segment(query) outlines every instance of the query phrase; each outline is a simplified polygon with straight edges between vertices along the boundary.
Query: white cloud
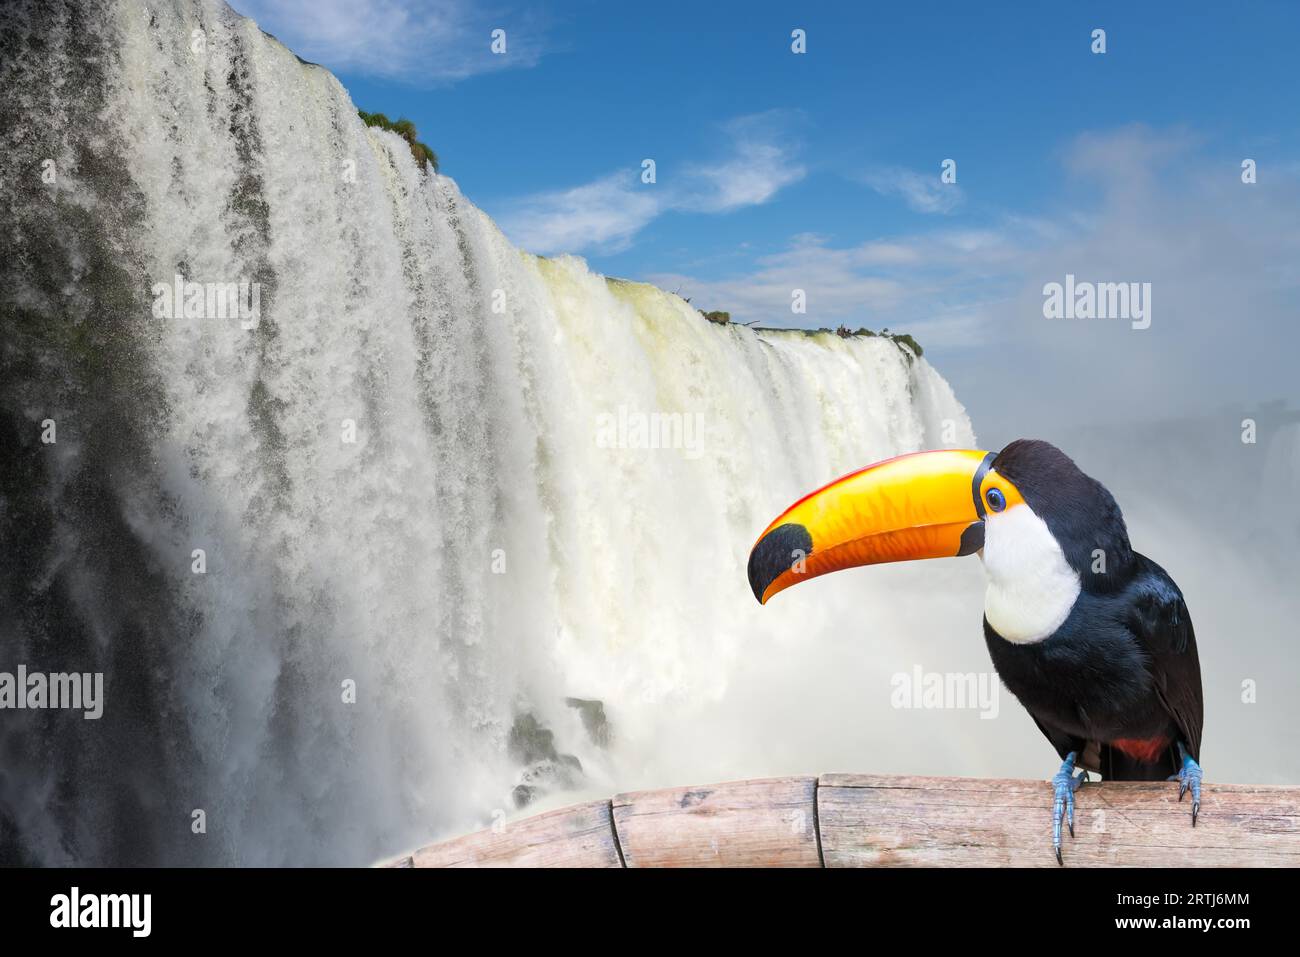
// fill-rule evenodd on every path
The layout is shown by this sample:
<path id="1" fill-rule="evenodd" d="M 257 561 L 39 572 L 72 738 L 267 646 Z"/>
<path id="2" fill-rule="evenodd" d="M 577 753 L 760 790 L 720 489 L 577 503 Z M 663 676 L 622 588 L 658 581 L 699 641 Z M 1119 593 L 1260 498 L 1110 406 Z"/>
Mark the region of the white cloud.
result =
<path id="1" fill-rule="evenodd" d="M 947 184 L 942 182 L 937 172 L 929 175 L 899 167 L 887 167 L 870 171 L 862 176 L 862 180 L 882 195 L 898 195 L 915 211 L 925 213 L 949 213 L 961 203 L 964 197 L 956 183 Z"/>
<path id="2" fill-rule="evenodd" d="M 352 0 L 234 0 L 235 7 L 302 57 L 334 71 L 349 71 L 433 87 L 477 74 L 536 65 L 541 53 L 540 32 L 535 17 L 485 13 L 467 0 L 373 0 L 363 3 Z M 494 54 L 490 48 L 492 30 L 506 29 L 506 54 Z"/>
<path id="3" fill-rule="evenodd" d="M 914 332 L 926 344 L 965 347 L 977 344 L 985 309 L 1009 294 L 1007 273 L 1024 251 L 1010 235 L 996 230 L 940 230 L 834 248 L 825 237 L 807 233 L 794 236 L 786 248 L 759 258 L 751 271 L 717 280 L 678 274 L 651 275 L 650 281 L 666 289 L 678 288 L 698 306 L 730 311 L 735 319 L 769 326 L 860 327 Z M 806 292 L 807 313 L 791 313 L 792 292 L 797 288 Z"/>
<path id="4" fill-rule="evenodd" d="M 1197 137 L 1182 129 L 1157 132 L 1144 124 L 1134 123 L 1113 130 L 1085 132 L 1074 138 L 1063 151 L 1063 161 L 1066 169 L 1077 175 L 1098 177 L 1117 185 L 1123 181 L 1144 185 L 1151 174 L 1163 165 L 1175 160 L 1197 145 Z"/>
<path id="5" fill-rule="evenodd" d="M 1156 418 L 1295 394 L 1293 360 L 1298 343 L 1296 318 L 1300 313 L 1300 234 L 1300 179 L 1277 169 L 1251 186 L 1241 183 L 1238 158 L 1198 154 L 1196 139 L 1183 130 L 1160 131 L 1130 126 L 1078 136 L 1063 153 L 1065 168 L 1078 177 L 1069 208 L 1054 218 L 1062 228 L 1045 228 L 1020 262 L 1008 264 L 1005 273 L 1014 280 L 1013 293 L 999 309 L 985 311 L 983 339 L 997 352 L 978 351 L 945 367 L 945 372 L 985 423 L 998 423 L 1015 413 L 1017 434 L 1047 429 L 1068 419 L 1098 422 Z M 1068 272 L 1084 282 L 1151 282 L 1151 327 L 1136 331 L 1125 321 L 1056 321 L 1043 318 L 1043 285 L 1062 281 Z M 990 378 L 989 368 L 1005 370 Z"/>
<path id="6" fill-rule="evenodd" d="M 698 180 L 699 192 L 693 199 L 685 201 L 684 205 L 708 212 L 719 212 L 765 203 L 784 187 L 797 181 L 805 175 L 803 167 L 790 164 L 786 151 L 781 147 L 768 143 L 745 142 L 738 145 L 735 157 L 717 165 L 691 168 L 688 172 Z"/>
<path id="7" fill-rule="evenodd" d="M 516 245 L 535 253 L 600 251 L 613 252 L 626 248 L 639 231 L 665 212 L 723 213 L 768 202 L 784 187 L 803 179 L 807 170 L 793 159 L 796 149 L 783 134 L 788 117 L 779 111 L 736 119 L 724 125 L 730 151 L 715 163 L 686 165 L 678 176 L 667 178 L 657 169 L 655 184 L 642 183 L 640 166 L 622 173 L 613 173 L 577 187 L 531 195 L 507 202 L 496 217 L 502 228 Z"/>
<path id="8" fill-rule="evenodd" d="M 789 129 L 793 116 L 787 111 L 775 110 L 737 118 L 724 125 L 723 129 L 732 144 L 733 155 L 712 165 L 693 165 L 686 168 L 686 196 L 678 201 L 681 207 L 708 212 L 722 212 L 767 202 L 781 189 L 802 179 L 806 173 L 805 167 L 792 161 L 794 147 L 786 143 L 792 138 Z"/>
<path id="9" fill-rule="evenodd" d="M 516 202 L 502 219 L 502 226 L 514 243 L 524 249 L 537 253 L 575 252 L 594 247 L 611 253 L 627 247 L 633 236 L 663 211 L 662 201 L 651 186 L 643 186 L 636 174 L 616 174 L 575 188 L 538 194 Z"/>
<path id="10" fill-rule="evenodd" d="M 1032 215 L 1002 216 L 983 228 L 941 229 L 838 247 L 824 237 L 804 234 L 740 271 L 720 276 L 687 270 L 648 278 L 708 309 L 729 310 L 737 321 L 786 326 L 884 326 L 915 334 L 968 405 L 976 422 L 1008 436 L 1049 431 L 1064 421 L 1111 421 L 1183 414 L 1184 410 L 1295 395 L 1293 358 L 1300 341 L 1300 231 L 1300 172 L 1283 156 L 1266 165 L 1256 185 L 1241 184 L 1238 158 L 1197 153 L 1198 140 L 1181 130 L 1165 132 L 1132 126 L 1077 136 L 1060 154 L 1067 178 L 1060 196 Z M 1043 284 L 1062 281 L 1067 273 L 1093 282 L 1151 282 L 1152 328 L 1135 331 L 1126 321 L 1049 321 L 1042 316 Z M 791 290 L 806 290 L 808 313 L 790 313 Z"/>

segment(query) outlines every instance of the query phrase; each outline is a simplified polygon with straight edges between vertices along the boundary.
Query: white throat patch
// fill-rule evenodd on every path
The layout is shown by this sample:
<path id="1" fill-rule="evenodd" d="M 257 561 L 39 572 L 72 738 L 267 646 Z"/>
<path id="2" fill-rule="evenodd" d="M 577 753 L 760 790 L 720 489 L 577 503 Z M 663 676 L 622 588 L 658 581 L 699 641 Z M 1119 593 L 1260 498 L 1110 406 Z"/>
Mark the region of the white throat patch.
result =
<path id="1" fill-rule="evenodd" d="M 990 625 L 1006 640 L 1017 643 L 1033 643 L 1049 637 L 1067 618 L 1081 590 L 1080 578 L 1067 562 L 1062 550 L 1047 526 L 1026 504 L 1018 504 L 1001 513 L 988 513 L 985 519 L 985 542 L 981 554 L 988 580 L 985 602 L 985 615 Z"/>

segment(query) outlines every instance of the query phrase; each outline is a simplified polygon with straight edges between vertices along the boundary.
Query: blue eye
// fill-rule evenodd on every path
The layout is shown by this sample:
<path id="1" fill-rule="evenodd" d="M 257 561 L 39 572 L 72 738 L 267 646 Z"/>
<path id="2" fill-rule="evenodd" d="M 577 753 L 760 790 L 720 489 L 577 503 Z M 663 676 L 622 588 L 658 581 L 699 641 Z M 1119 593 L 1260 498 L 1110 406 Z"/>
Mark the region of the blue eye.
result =
<path id="1" fill-rule="evenodd" d="M 1006 501 L 1002 492 L 996 488 L 990 488 L 986 494 L 986 498 L 989 508 L 995 512 L 1000 512 L 1006 507 Z"/>

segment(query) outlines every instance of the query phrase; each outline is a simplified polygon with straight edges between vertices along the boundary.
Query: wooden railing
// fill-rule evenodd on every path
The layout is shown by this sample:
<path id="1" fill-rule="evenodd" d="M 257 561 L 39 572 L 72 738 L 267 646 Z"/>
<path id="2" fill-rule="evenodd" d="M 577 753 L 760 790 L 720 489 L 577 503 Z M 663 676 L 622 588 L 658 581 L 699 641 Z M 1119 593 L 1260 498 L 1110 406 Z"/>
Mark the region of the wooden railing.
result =
<path id="1" fill-rule="evenodd" d="M 1051 787 L 1044 781 L 844 774 L 737 781 L 714 785 L 631 792 L 498 824 L 493 828 L 424 847 L 389 863 L 399 867 L 699 867 L 1058 866 L 1051 848 Z M 1179 803 L 1176 783 L 1086 783 L 1076 795 L 1075 838 L 1063 837 L 1065 866 L 1300 866 L 1300 787 L 1206 783 L 1197 827 L 1191 825 L 1190 798 Z"/>

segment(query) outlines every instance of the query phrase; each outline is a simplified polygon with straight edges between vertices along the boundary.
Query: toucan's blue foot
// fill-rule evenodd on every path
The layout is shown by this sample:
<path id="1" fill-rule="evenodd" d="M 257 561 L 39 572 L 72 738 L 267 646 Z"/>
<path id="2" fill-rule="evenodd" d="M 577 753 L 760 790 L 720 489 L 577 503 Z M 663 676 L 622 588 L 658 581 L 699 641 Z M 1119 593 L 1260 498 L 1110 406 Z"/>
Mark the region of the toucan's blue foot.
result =
<path id="1" fill-rule="evenodd" d="M 1077 756 L 1077 752 L 1070 752 L 1052 780 L 1054 792 L 1053 821 L 1053 846 L 1058 864 L 1063 864 L 1061 851 L 1063 818 L 1067 819 L 1070 836 L 1074 838 L 1074 793 L 1087 778 L 1087 771 L 1080 771 L 1079 775 L 1074 775 L 1074 767 Z"/>
<path id="2" fill-rule="evenodd" d="M 1192 797 L 1192 826 L 1195 827 L 1199 813 L 1203 773 L 1201 768 L 1180 742 L 1178 748 L 1183 763 L 1179 772 L 1167 780 L 1177 780 L 1180 784 L 1179 793 L 1180 803 L 1186 793 L 1190 789 Z"/>

